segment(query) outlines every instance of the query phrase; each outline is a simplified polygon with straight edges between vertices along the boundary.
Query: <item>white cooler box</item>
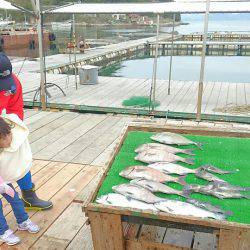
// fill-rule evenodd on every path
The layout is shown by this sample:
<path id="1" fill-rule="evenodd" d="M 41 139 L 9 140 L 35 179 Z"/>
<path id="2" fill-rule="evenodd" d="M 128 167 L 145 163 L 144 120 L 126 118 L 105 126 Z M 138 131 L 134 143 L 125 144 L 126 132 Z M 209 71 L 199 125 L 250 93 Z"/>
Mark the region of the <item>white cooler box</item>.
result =
<path id="1" fill-rule="evenodd" d="M 78 67 L 78 71 L 80 82 L 80 84 L 84 85 L 85 84 L 97 84 L 98 82 L 98 66 L 90 65 L 83 65 L 85 66 Z"/>

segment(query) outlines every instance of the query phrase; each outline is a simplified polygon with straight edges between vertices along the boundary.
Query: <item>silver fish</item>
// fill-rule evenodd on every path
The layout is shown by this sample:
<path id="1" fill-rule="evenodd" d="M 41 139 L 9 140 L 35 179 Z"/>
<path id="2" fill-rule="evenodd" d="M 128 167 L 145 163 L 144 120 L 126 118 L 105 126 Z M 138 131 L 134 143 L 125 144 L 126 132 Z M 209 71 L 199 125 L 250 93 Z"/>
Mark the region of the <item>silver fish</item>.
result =
<path id="1" fill-rule="evenodd" d="M 205 171 L 204 169 L 200 168 L 195 174 L 197 177 L 207 180 L 211 182 L 223 182 L 228 183 L 225 180 L 221 179 L 214 175 Z"/>
<path id="2" fill-rule="evenodd" d="M 250 195 L 244 194 L 239 193 L 241 192 L 233 191 L 227 191 L 216 188 L 214 186 L 210 185 L 205 186 L 193 184 L 192 184 L 184 187 L 186 193 L 191 192 L 206 194 L 214 196 L 220 199 L 229 198 L 243 198 L 250 199 Z"/>
<path id="3" fill-rule="evenodd" d="M 171 174 L 186 175 L 191 173 L 193 174 L 197 172 L 199 168 L 197 169 L 190 169 L 182 166 L 178 164 L 167 162 L 154 162 L 156 163 L 149 164 L 147 167 L 155 169 L 160 171 L 166 174 Z"/>
<path id="4" fill-rule="evenodd" d="M 140 186 L 154 193 L 155 192 L 160 192 L 168 194 L 174 194 L 182 196 L 186 198 L 187 196 L 184 191 L 177 190 L 170 187 L 161 183 L 144 179 L 134 179 L 129 182 L 133 185 Z"/>
<path id="5" fill-rule="evenodd" d="M 138 160 L 145 163 L 164 162 L 176 162 L 180 161 L 189 164 L 194 164 L 194 159 L 190 158 L 185 158 L 178 156 L 174 154 L 159 150 L 154 149 L 150 149 L 139 153 L 135 158 L 135 160 Z"/>
<path id="6" fill-rule="evenodd" d="M 250 187 L 247 187 L 235 186 L 225 182 L 212 182 L 207 185 L 212 185 L 213 187 L 214 188 L 215 188 L 227 191 L 250 191 Z"/>
<path id="7" fill-rule="evenodd" d="M 135 152 L 138 153 L 142 152 L 146 150 L 153 149 L 159 150 L 167 152 L 174 154 L 181 153 L 190 155 L 194 155 L 193 150 L 189 149 L 182 149 L 174 147 L 171 146 L 158 143 L 147 143 L 142 145 L 137 148 L 136 148 Z"/>
<path id="8" fill-rule="evenodd" d="M 222 214 L 220 214 L 214 213 L 209 211 L 198 207 L 192 204 L 185 202 L 174 200 L 168 200 L 154 204 L 156 208 L 164 212 L 166 212 L 172 214 L 186 216 L 192 216 L 204 218 L 210 218 L 220 220 L 224 220 L 225 218 L 226 217 Z"/>
<path id="9" fill-rule="evenodd" d="M 127 197 L 145 202 L 150 204 L 162 201 L 166 200 L 165 199 L 158 197 L 153 194 L 148 190 L 134 185 L 128 184 L 119 184 L 121 185 L 113 186 L 112 189 L 117 193 L 119 193 Z"/>
<path id="10" fill-rule="evenodd" d="M 158 211 L 158 209 L 154 207 L 154 205 L 144 202 L 126 197 L 123 195 L 115 193 L 110 193 L 106 195 L 102 195 L 102 196 L 97 198 L 96 201 L 96 202 L 100 204 L 116 206 L 130 208 L 140 209 L 145 210 L 149 210 Z"/>
<path id="11" fill-rule="evenodd" d="M 210 172 L 219 174 L 223 175 L 224 174 L 230 174 L 238 172 L 237 170 L 230 170 L 232 171 L 224 170 L 220 169 L 212 165 L 206 164 L 207 165 L 203 165 L 202 168 L 207 171 Z"/>
<path id="12" fill-rule="evenodd" d="M 226 216 L 230 216 L 232 215 L 232 211 L 226 211 L 222 209 L 218 206 L 215 206 L 208 202 L 204 202 L 199 200 L 193 199 L 187 199 L 186 202 L 190 203 L 196 206 L 207 210 L 214 213 L 220 214 L 224 214 Z"/>
<path id="13" fill-rule="evenodd" d="M 185 178 L 185 176 L 175 177 L 165 174 L 157 170 L 143 166 L 132 166 L 128 167 L 119 173 L 119 175 L 128 179 L 134 179 L 141 178 L 158 182 L 162 183 L 167 182 L 174 182 L 179 183 L 182 185 L 186 185 Z"/>
<path id="14" fill-rule="evenodd" d="M 163 133 L 158 133 L 152 136 L 151 137 L 152 140 L 160 142 L 166 144 L 184 145 L 189 145 L 193 144 L 197 146 L 198 148 L 202 149 L 202 145 L 201 143 L 192 141 L 181 135 L 169 132 L 161 132 Z"/>

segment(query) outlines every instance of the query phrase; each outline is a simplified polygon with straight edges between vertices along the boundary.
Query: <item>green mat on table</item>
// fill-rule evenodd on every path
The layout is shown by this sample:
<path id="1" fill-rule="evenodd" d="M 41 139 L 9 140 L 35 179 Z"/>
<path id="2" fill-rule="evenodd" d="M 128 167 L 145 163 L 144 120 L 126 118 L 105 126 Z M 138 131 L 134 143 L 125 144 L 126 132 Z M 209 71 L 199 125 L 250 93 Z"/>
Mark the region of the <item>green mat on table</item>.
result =
<path id="1" fill-rule="evenodd" d="M 205 136 L 185 135 L 186 137 L 191 139 L 191 140 L 203 143 L 203 151 L 194 146 L 183 146 L 182 148 L 195 148 L 195 165 L 191 166 L 184 163 L 182 165 L 192 168 L 196 168 L 203 164 L 211 164 L 222 169 L 232 170 L 239 169 L 238 173 L 225 175 L 216 175 L 219 177 L 229 182 L 230 184 L 244 186 L 250 186 L 250 165 L 249 167 L 250 158 L 249 154 L 250 150 L 250 138 L 239 138 L 221 137 Z M 148 132 L 133 131 L 128 133 L 128 134 L 108 173 L 108 174 L 98 192 L 97 197 L 112 192 L 112 186 L 129 182 L 129 180 L 119 176 L 119 172 L 128 166 L 137 165 L 144 165 L 138 161 L 134 160 L 136 154 L 134 151 L 138 146 L 144 143 L 153 142 L 150 138 L 154 133 Z M 250 224 L 250 200 L 244 199 L 225 199 L 221 200 L 215 197 L 196 193 L 191 195 L 192 198 L 210 202 L 214 205 L 219 205 L 225 210 L 230 210 L 234 214 L 227 219 L 229 221 Z M 193 174 L 186 175 L 186 182 L 189 183 L 206 184 L 207 181 L 198 178 Z M 156 193 L 160 197 L 177 199 L 185 201 L 185 198 L 175 195 Z M 181 185 L 174 183 L 169 183 L 168 185 L 177 189 L 182 189 Z M 180 154 L 181 155 L 186 157 L 188 156 Z"/>
<path id="2" fill-rule="evenodd" d="M 124 100 L 122 104 L 124 106 L 142 108 L 150 107 L 151 106 L 157 107 L 161 104 L 157 101 L 153 102 L 151 102 L 149 97 L 141 96 L 133 96 L 128 99 Z"/>

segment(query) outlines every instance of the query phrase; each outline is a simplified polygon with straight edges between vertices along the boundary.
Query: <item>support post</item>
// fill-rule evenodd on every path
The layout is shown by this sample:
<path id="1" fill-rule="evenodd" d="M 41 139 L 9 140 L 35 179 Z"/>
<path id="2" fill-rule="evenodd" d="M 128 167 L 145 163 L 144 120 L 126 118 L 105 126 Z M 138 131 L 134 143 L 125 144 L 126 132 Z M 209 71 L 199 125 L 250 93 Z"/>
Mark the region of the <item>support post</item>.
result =
<path id="1" fill-rule="evenodd" d="M 73 50 L 74 56 L 74 65 L 75 81 L 75 85 L 76 89 L 78 88 L 77 81 L 77 71 L 76 64 L 77 60 L 76 55 L 76 31 L 75 18 L 75 14 L 73 14 L 73 42 L 74 46 Z"/>
<path id="2" fill-rule="evenodd" d="M 151 100 L 150 106 L 151 104 L 151 110 L 152 112 L 154 111 L 155 95 L 156 91 L 156 87 L 157 69 L 158 56 L 159 40 L 159 32 L 160 20 L 160 16 L 161 15 L 157 14 L 157 28 L 156 41 L 155 54 L 153 68 L 152 86 L 151 91 L 150 102 Z"/>
<path id="3" fill-rule="evenodd" d="M 37 19 L 37 30 L 38 34 L 39 50 L 40 68 L 40 73 L 41 77 L 40 82 L 40 93 L 42 108 L 42 110 L 46 110 L 46 103 L 45 84 L 45 68 L 43 56 L 43 39 L 42 20 L 42 12 L 41 7 L 40 0 L 36 0 Z"/>
<path id="4" fill-rule="evenodd" d="M 174 43 L 174 39 L 175 23 L 175 12 L 173 15 L 173 24 L 171 42 L 171 52 L 170 59 L 169 74 L 168 90 L 168 95 L 170 95 L 171 77 L 172 79 L 172 61 L 173 57 Z"/>
<path id="5" fill-rule="evenodd" d="M 206 0 L 206 11 L 204 23 L 204 29 L 203 42 L 202 53 L 201 62 L 200 75 L 198 91 L 197 111 L 196 117 L 196 121 L 201 121 L 201 115 L 202 97 L 203 91 L 204 73 L 205 65 L 206 47 L 207 38 L 208 26 L 209 14 L 210 4 L 210 0 Z"/>

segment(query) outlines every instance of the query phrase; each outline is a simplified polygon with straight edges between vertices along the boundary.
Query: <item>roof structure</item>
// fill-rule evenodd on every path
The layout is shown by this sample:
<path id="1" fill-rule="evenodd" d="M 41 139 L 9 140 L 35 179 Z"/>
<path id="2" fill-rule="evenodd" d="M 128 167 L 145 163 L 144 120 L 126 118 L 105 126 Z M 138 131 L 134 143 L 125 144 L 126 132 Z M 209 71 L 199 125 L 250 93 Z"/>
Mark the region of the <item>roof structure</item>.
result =
<path id="1" fill-rule="evenodd" d="M 0 9 L 9 10 L 17 10 L 15 11 L 20 10 L 14 6 L 9 2 L 2 0 L 0 0 Z"/>
<path id="2" fill-rule="evenodd" d="M 176 2 L 154 3 L 120 3 L 118 4 L 110 3 L 98 4 L 100 3 L 92 4 L 74 4 L 60 7 L 49 12 L 56 13 L 68 13 L 75 14 L 79 13 L 84 14 L 98 14 L 133 13 L 138 13 L 136 14 L 144 13 L 206 13 L 206 2 L 197 0 L 192 2 L 180 1 Z M 250 13 L 250 1 L 224 1 L 220 0 L 218 1 L 211 1 L 209 13 Z"/>

